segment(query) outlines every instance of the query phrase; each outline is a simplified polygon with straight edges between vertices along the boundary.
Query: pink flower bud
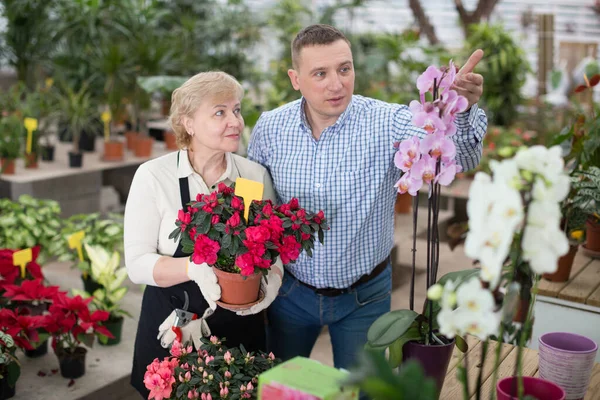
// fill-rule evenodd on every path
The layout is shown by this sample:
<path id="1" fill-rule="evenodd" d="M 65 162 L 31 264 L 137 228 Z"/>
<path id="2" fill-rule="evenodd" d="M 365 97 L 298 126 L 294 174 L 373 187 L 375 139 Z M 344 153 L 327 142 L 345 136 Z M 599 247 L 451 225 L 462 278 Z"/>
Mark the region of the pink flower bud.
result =
<path id="1" fill-rule="evenodd" d="M 230 371 L 226 371 L 225 374 L 224 373 L 226 379 L 230 379 L 232 377 L 232 373 L 231 375 Z"/>
<path id="2" fill-rule="evenodd" d="M 269 357 L 271 360 L 275 360 L 275 357 L 273 353 L 271 352 L 269 353 Z"/>
<path id="3" fill-rule="evenodd" d="M 250 391 L 254 389 L 254 388 L 251 382 L 250 381 L 247 385 L 247 390 Z"/>
<path id="4" fill-rule="evenodd" d="M 214 344 L 217 344 L 218 342 L 218 338 L 215 336 L 211 336 L 210 338 L 210 342 Z"/>
<path id="5" fill-rule="evenodd" d="M 199 396 L 198 392 L 195 390 L 190 390 L 187 395 L 188 399 L 197 399 Z"/>
<path id="6" fill-rule="evenodd" d="M 204 371 L 202 376 L 204 377 L 202 378 L 207 378 L 208 374 L 207 371 Z"/>
<path id="7" fill-rule="evenodd" d="M 191 379 L 191 375 L 190 371 L 187 371 L 185 375 L 185 380 L 188 381 Z"/>
<path id="8" fill-rule="evenodd" d="M 240 387 L 240 391 L 243 392 L 247 391 L 246 390 L 246 386 L 242 384 Z"/>

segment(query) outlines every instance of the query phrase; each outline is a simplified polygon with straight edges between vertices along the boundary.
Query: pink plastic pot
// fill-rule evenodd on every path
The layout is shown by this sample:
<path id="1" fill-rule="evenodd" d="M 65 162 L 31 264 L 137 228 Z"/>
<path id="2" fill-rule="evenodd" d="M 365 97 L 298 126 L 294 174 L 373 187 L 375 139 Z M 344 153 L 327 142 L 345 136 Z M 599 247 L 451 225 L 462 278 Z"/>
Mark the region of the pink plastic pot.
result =
<path id="1" fill-rule="evenodd" d="M 525 376 L 523 379 L 524 396 L 529 395 L 541 400 L 565 400 L 565 392 L 561 387 L 552 382 L 539 378 Z M 501 379 L 496 385 L 497 400 L 517 400 L 517 395 L 516 390 L 517 386 L 516 377 L 512 376 Z"/>

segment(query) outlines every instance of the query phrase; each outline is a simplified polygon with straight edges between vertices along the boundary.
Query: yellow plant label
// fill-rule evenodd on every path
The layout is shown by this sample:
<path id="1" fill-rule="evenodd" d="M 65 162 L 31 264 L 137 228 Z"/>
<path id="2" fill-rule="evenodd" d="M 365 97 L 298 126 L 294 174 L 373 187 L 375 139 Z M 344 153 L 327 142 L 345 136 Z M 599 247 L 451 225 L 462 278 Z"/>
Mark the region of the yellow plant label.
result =
<path id="1" fill-rule="evenodd" d="M 38 123 L 37 119 L 28 117 L 24 119 L 24 125 L 27 131 L 27 135 L 26 150 L 27 154 L 30 154 L 32 150 L 32 139 L 33 131 L 37 130 L 38 124 Z"/>
<path id="2" fill-rule="evenodd" d="M 21 250 L 13 253 L 13 265 L 20 267 L 21 271 L 21 278 L 25 279 L 26 268 L 27 264 L 32 261 L 32 248 L 26 248 L 28 249 Z"/>
<path id="3" fill-rule="evenodd" d="M 243 178 L 237 178 L 236 180 L 235 195 L 243 198 L 245 207 L 244 214 L 244 219 L 247 221 L 248 218 L 250 205 L 253 200 L 262 200 L 264 188 L 263 184 L 259 182 L 250 180 Z"/>
<path id="4" fill-rule="evenodd" d="M 82 246 L 82 241 L 85 236 L 85 232 L 83 231 L 79 231 L 72 234 L 68 237 L 68 243 L 70 248 L 73 249 L 77 249 L 78 254 L 80 261 L 84 261 L 83 257 Z"/>

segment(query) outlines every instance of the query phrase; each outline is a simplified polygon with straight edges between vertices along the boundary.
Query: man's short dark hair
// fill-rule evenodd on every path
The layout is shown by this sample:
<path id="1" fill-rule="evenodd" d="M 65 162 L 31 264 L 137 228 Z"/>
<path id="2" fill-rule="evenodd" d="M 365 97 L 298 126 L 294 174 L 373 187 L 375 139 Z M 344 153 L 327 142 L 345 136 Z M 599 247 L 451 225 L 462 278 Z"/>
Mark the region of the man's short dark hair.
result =
<path id="1" fill-rule="evenodd" d="M 350 42 L 341 31 L 332 26 L 324 24 L 316 24 L 307 27 L 301 30 L 292 41 L 292 63 L 294 68 L 297 68 L 301 50 L 305 47 L 320 45 L 327 45 L 335 42 L 339 40 L 344 40 L 350 47 Z"/>

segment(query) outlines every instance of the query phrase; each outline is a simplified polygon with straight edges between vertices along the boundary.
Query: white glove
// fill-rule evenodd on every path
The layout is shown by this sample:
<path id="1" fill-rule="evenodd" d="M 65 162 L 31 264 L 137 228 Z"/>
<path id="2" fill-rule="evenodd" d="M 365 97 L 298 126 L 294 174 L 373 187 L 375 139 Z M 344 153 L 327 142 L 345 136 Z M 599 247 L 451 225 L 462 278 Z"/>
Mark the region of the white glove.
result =
<path id="1" fill-rule="evenodd" d="M 180 328 L 182 334 L 181 343 L 192 341 L 195 349 L 198 350 L 202 344 L 200 337 L 209 337 L 211 333 L 210 329 L 205 319 L 214 313 L 213 309 L 207 308 L 202 318 L 190 321 L 188 324 Z M 175 319 L 175 311 L 173 311 L 163 322 L 159 327 L 159 332 L 157 338 L 160 342 L 163 348 L 170 348 L 173 342 L 176 338 L 176 333 L 171 329 Z"/>
<path id="2" fill-rule="evenodd" d="M 209 306 L 214 311 L 216 308 L 216 301 L 220 299 L 221 295 L 221 289 L 217 282 L 217 278 L 211 267 L 204 263 L 199 265 L 188 259 L 187 272 L 188 277 L 196 283 Z"/>
<path id="3" fill-rule="evenodd" d="M 265 294 L 264 299 L 247 310 L 238 311 L 236 314 L 240 316 L 244 316 L 256 314 L 270 306 L 277 296 L 282 283 L 282 281 L 284 270 L 280 257 L 279 256 L 271 267 L 267 276 L 268 284 L 265 283 L 265 279 L 261 281 L 261 288 Z"/>

